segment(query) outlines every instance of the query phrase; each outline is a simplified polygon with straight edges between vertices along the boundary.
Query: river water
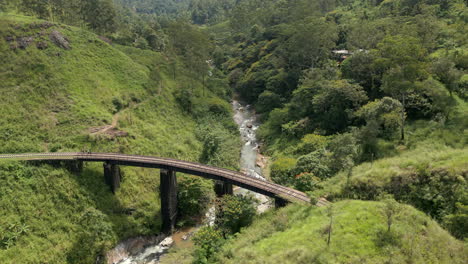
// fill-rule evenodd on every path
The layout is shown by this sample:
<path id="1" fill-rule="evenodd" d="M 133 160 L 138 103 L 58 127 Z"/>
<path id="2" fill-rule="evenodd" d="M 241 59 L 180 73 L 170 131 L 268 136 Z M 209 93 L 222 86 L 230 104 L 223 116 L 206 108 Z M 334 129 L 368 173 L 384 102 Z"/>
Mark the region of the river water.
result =
<path id="1" fill-rule="evenodd" d="M 177 232 L 171 236 L 162 236 L 140 237 L 132 238 L 121 242 L 113 249 L 107 253 L 108 264 L 157 264 L 167 251 L 173 246 L 181 248 L 188 247 L 192 245 L 190 238 L 199 227 L 192 227 Z M 264 157 L 259 154 L 259 143 L 256 136 L 256 131 L 259 126 L 257 116 L 253 108 L 249 105 L 233 100 L 232 105 L 234 112 L 234 120 L 238 124 L 240 133 L 243 143 L 240 159 L 240 163 L 241 171 L 252 177 L 265 180 L 262 174 L 262 168 L 265 162 Z M 258 201 L 257 210 L 260 214 L 272 206 L 272 202 L 268 197 L 238 187 L 234 189 L 234 194 L 247 195 L 253 195 Z M 214 225 L 215 211 L 213 205 L 206 214 L 202 225 Z"/>
<path id="2" fill-rule="evenodd" d="M 252 177 L 263 180 L 267 180 L 262 176 L 262 166 L 264 166 L 265 161 L 263 156 L 259 154 L 259 148 L 260 146 L 256 136 L 256 132 L 260 124 L 254 109 L 250 105 L 244 104 L 238 101 L 234 100 L 232 104 L 234 112 L 234 121 L 238 124 L 241 137 L 244 144 L 241 150 L 240 165 L 242 171 Z M 262 213 L 272 206 L 271 201 L 266 196 L 240 188 L 236 188 L 234 192 L 235 194 L 252 195 L 259 201 L 257 208 L 257 212 Z"/>

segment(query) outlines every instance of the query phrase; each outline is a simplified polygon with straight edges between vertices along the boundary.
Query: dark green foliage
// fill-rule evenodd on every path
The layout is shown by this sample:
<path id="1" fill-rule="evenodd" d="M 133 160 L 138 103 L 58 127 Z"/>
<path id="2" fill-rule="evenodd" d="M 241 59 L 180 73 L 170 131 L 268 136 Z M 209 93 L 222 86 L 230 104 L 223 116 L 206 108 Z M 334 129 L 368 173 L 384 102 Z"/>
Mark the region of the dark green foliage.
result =
<path id="1" fill-rule="evenodd" d="M 21 11 L 29 15 L 34 15 L 40 18 L 52 21 L 63 22 L 69 24 L 78 26 L 85 25 L 99 33 L 110 33 L 115 31 L 117 26 L 117 11 L 112 0 L 80 0 L 69 2 L 71 1 L 55 0 L 46 1 L 24 0 L 20 0 L 14 5 Z"/>
<path id="2" fill-rule="evenodd" d="M 191 91 L 187 89 L 185 89 L 178 91 L 178 92 L 176 95 L 175 94 L 177 102 L 179 103 L 183 110 L 189 113 L 193 112 L 192 111 L 193 105 L 193 95 Z"/>
<path id="3" fill-rule="evenodd" d="M 282 101 L 280 96 L 270 91 L 265 91 L 259 95 L 258 101 L 256 105 L 256 110 L 260 113 L 267 113 L 271 111 L 276 108 L 280 107 Z"/>
<path id="4" fill-rule="evenodd" d="M 230 109 L 227 109 L 225 105 L 214 104 L 214 106 L 218 106 L 221 108 L 210 106 L 206 104 L 202 106 L 204 109 L 197 113 L 198 119 L 198 124 L 196 132 L 196 136 L 202 143 L 202 152 L 199 158 L 200 162 L 216 166 L 225 167 L 235 169 L 238 167 L 238 158 L 239 152 L 235 151 L 233 153 L 232 149 L 239 149 L 240 145 L 240 140 L 237 134 L 236 126 L 230 116 Z M 219 114 L 223 112 L 223 116 Z"/>
<path id="5" fill-rule="evenodd" d="M 217 202 L 216 215 L 216 222 L 218 227 L 223 231 L 224 235 L 236 233 L 240 231 L 242 227 L 245 227 L 251 224 L 256 213 L 256 208 L 254 199 L 252 197 L 237 195 L 225 195 Z"/>
<path id="6" fill-rule="evenodd" d="M 468 236 L 468 205 L 465 205 L 461 203 L 457 203 L 456 205 L 457 209 L 455 213 L 453 214 L 448 215 L 444 217 L 443 222 L 445 226 L 454 236 L 460 239 L 466 239 Z"/>
<path id="7" fill-rule="evenodd" d="M 193 263 L 199 264 L 212 263 L 212 257 L 219 251 L 221 247 L 225 242 L 223 238 L 223 233 L 218 229 L 208 226 L 206 226 L 199 229 L 193 238 L 194 243 L 197 247 L 194 252 L 194 259 Z"/>
<path id="8" fill-rule="evenodd" d="M 16 242 L 21 235 L 26 234 L 27 234 L 29 230 L 29 226 L 23 223 L 2 223 L 2 229 L 0 230 L 2 235 L 0 238 L 0 249 L 7 249 L 15 245 Z"/>
<path id="9" fill-rule="evenodd" d="M 432 72 L 439 81 L 445 85 L 452 95 L 453 92 L 458 92 L 460 88 L 459 84 L 462 74 L 462 72 L 455 67 L 455 63 L 449 59 L 443 57 L 433 62 L 431 69 Z"/>
<path id="10" fill-rule="evenodd" d="M 331 170 L 335 173 L 339 171 L 343 170 L 347 171 L 354 167 L 355 163 L 359 156 L 358 151 L 359 146 L 356 138 L 354 134 L 349 133 L 346 133 L 335 136 L 328 145 L 328 149 L 330 150 L 331 154 L 329 158 L 330 159 L 329 166 Z"/>
<path id="11" fill-rule="evenodd" d="M 198 217 L 204 214 L 210 201 L 213 199 L 213 186 L 212 182 L 203 179 L 199 177 L 188 176 L 186 177 L 179 177 L 178 186 L 178 201 L 179 213 L 182 218 L 188 220 Z"/>
<path id="12" fill-rule="evenodd" d="M 294 173 L 294 169 L 296 165 L 296 160 L 292 158 L 288 158 L 284 157 L 285 158 L 279 158 L 273 162 L 272 166 L 271 167 L 271 179 L 276 183 L 287 186 L 292 184 L 293 180 L 292 174 Z"/>
<path id="13" fill-rule="evenodd" d="M 323 150 L 319 150 L 300 157 L 298 158 L 297 163 L 294 170 L 296 174 L 303 173 L 310 173 L 319 178 L 323 179 L 331 176 L 331 172 L 330 168 L 326 165 L 326 158 L 327 160 L 326 154 Z"/>
<path id="14" fill-rule="evenodd" d="M 341 65 L 341 69 L 344 78 L 355 80 L 357 82 L 363 87 L 371 99 L 376 98 L 381 96 L 381 92 L 378 88 L 381 84 L 381 78 L 378 73 L 377 69 L 373 65 L 374 61 L 376 57 L 374 53 L 364 52 L 357 52 L 344 61 Z"/>
<path id="15" fill-rule="evenodd" d="M 315 151 L 324 150 L 327 145 L 329 138 L 324 136 L 313 134 L 307 134 L 301 139 L 301 143 L 299 143 L 296 150 L 295 151 L 296 154 L 300 154 L 302 155 L 310 153 Z"/>
<path id="16" fill-rule="evenodd" d="M 196 247 L 192 254 L 194 258 L 193 263 L 212 263 L 216 262 L 216 256 L 223 244 L 227 242 L 226 238 L 229 236 L 239 232 L 242 228 L 251 224 L 256 213 L 256 205 L 254 199 L 251 197 L 239 195 L 225 195 L 216 201 L 216 217 L 215 226 L 206 226 L 199 229 L 193 238 L 194 243 Z"/>
<path id="17" fill-rule="evenodd" d="M 67 261 L 72 262 L 79 260 L 83 263 L 95 261 L 95 256 L 104 256 L 107 250 L 112 247 L 113 243 L 111 241 L 114 239 L 112 225 L 103 213 L 93 208 L 88 208 L 82 214 L 79 220 L 79 224 L 87 228 L 77 233 L 78 239 L 74 248 L 67 256 Z"/>
<path id="18" fill-rule="evenodd" d="M 351 84 L 343 80 L 326 83 L 326 84 L 317 91 L 312 100 L 312 105 L 314 113 L 317 117 L 309 117 L 316 120 L 316 123 L 319 129 L 322 129 L 328 133 L 342 132 L 350 123 L 352 118 L 352 113 L 356 110 L 367 100 L 367 96 L 360 86 Z"/>
<path id="19" fill-rule="evenodd" d="M 315 175 L 317 174 L 313 173 L 302 173 L 295 176 L 294 184 L 294 188 L 301 191 L 306 192 L 311 191 L 317 188 L 317 184 L 320 182 L 320 178 Z"/>
<path id="20" fill-rule="evenodd" d="M 378 99 L 365 105 L 356 112 L 356 116 L 364 120 L 365 121 L 365 125 L 361 127 L 358 136 L 360 139 L 362 151 L 361 158 L 364 159 L 369 160 L 376 155 L 378 138 L 384 138 L 390 140 L 397 138 L 406 117 L 404 110 L 400 102 L 390 97 L 383 97 L 382 99 Z"/>
<path id="21" fill-rule="evenodd" d="M 208 133 L 203 136 L 203 151 L 201 155 L 200 160 L 202 163 L 211 163 L 210 161 L 216 159 L 219 151 L 219 147 L 221 143 L 221 138 L 215 133 L 217 132 L 209 131 Z"/>

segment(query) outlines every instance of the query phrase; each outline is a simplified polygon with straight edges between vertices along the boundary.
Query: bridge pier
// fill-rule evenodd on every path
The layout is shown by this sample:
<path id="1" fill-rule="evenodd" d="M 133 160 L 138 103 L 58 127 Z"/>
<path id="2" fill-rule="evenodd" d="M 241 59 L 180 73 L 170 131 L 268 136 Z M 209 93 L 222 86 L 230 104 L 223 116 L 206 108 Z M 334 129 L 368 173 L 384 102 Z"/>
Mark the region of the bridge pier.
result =
<path id="1" fill-rule="evenodd" d="M 288 204 L 288 200 L 287 202 L 285 199 L 278 197 L 276 197 L 274 198 L 275 202 L 275 208 L 279 208 L 284 207 Z"/>
<path id="2" fill-rule="evenodd" d="M 104 170 L 104 176 L 106 184 L 110 187 L 112 192 L 115 194 L 117 190 L 120 186 L 121 178 L 121 174 L 120 167 L 116 164 L 110 162 L 106 162 L 103 164 Z"/>
<path id="3" fill-rule="evenodd" d="M 162 225 L 161 232 L 168 234 L 172 234 L 174 230 L 175 225 L 177 218 L 177 208 L 178 204 L 177 197 L 177 180 L 175 171 L 162 169 L 160 171 L 160 189 L 161 205 Z"/>
<path id="4" fill-rule="evenodd" d="M 74 160 L 70 161 L 66 161 L 65 164 L 66 167 L 70 172 L 75 173 L 81 173 L 83 169 L 83 161 L 79 160 Z"/>
<path id="5" fill-rule="evenodd" d="M 234 194 L 233 193 L 233 185 L 230 183 L 229 183 L 222 181 L 215 181 L 215 187 L 214 185 L 215 192 L 218 197 L 221 197 L 227 194 L 230 195 Z"/>

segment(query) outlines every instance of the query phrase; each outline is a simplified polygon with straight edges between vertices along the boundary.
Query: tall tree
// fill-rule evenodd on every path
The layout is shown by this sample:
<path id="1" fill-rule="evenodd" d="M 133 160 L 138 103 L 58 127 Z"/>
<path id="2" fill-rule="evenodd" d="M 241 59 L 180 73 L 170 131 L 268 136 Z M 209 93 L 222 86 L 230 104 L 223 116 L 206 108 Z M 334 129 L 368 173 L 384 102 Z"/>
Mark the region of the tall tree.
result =
<path id="1" fill-rule="evenodd" d="M 425 61 L 426 50 L 421 45 L 418 39 L 408 36 L 398 35 L 396 36 L 387 36 L 382 42 L 378 44 L 378 49 L 377 51 L 378 57 L 375 61 L 375 66 L 383 72 L 382 83 L 381 89 L 386 93 L 399 100 L 405 110 L 407 106 L 407 100 L 409 95 L 413 93 L 417 93 L 416 89 L 416 82 L 424 79 L 427 77 Z M 405 114 L 402 109 L 401 116 L 401 120 L 403 124 L 401 127 L 401 140 L 405 140 L 404 124 Z"/>

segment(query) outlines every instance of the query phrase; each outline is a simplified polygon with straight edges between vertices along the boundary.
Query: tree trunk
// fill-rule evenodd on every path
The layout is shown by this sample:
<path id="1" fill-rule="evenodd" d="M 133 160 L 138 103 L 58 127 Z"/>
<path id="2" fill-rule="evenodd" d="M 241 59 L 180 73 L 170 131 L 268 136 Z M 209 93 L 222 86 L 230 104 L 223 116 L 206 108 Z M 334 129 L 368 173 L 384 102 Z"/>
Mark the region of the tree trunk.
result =
<path id="1" fill-rule="evenodd" d="M 387 225 L 388 227 L 387 232 L 389 233 L 391 229 L 392 221 L 392 216 L 388 216 L 390 217 L 387 219 Z"/>
<path id="2" fill-rule="evenodd" d="M 333 215 L 330 215 L 330 222 L 328 232 L 327 246 L 329 247 L 330 245 L 331 239 L 332 227 L 333 219 Z"/>
<path id="3" fill-rule="evenodd" d="M 405 133 L 404 129 L 405 123 L 405 96 L 403 93 L 402 98 L 402 102 L 401 119 L 401 141 L 404 142 L 405 138 Z"/>
<path id="4" fill-rule="evenodd" d="M 203 91 L 203 95 L 205 98 L 205 87 L 206 89 L 205 84 L 205 75 L 203 73 L 202 79 Z"/>

